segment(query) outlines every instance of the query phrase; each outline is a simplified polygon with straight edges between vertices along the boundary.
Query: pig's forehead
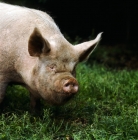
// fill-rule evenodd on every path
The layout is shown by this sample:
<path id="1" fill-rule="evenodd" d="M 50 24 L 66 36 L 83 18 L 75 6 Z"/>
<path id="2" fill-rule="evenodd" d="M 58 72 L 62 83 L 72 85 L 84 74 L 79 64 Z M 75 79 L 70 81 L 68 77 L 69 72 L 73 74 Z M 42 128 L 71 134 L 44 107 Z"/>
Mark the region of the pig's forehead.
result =
<path id="1" fill-rule="evenodd" d="M 51 37 L 50 42 L 51 50 L 54 55 L 62 59 L 72 59 L 77 60 L 77 53 L 76 53 L 73 45 L 68 42 L 68 41 L 63 38 L 65 37 L 55 36 L 53 37 Z"/>
<path id="2" fill-rule="evenodd" d="M 65 48 L 66 49 L 71 47 L 72 46 L 62 35 L 58 35 L 56 34 L 52 36 L 51 36 L 49 40 L 49 42 L 52 48 L 56 49 L 54 50 L 59 49 L 57 50 Z"/>

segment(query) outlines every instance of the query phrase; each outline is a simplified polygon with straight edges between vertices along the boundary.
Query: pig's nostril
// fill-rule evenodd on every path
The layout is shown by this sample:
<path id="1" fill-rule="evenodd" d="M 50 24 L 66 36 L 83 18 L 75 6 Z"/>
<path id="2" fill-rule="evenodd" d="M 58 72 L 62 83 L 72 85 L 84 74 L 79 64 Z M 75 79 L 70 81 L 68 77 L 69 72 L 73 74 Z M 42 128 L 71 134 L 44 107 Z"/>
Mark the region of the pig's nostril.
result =
<path id="1" fill-rule="evenodd" d="M 63 91 L 67 93 L 76 93 L 78 90 L 78 82 L 77 84 L 76 80 L 66 80 L 64 84 L 63 85 Z"/>
<path id="2" fill-rule="evenodd" d="M 67 87 L 71 85 L 68 83 L 64 85 L 66 86 L 64 87 Z"/>

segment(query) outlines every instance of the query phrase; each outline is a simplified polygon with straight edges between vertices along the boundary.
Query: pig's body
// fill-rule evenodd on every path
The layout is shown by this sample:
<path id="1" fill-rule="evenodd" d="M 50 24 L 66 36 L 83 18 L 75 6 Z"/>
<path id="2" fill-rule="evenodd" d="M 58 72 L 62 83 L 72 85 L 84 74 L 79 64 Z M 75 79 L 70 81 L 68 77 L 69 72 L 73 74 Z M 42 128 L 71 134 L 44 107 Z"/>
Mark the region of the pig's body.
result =
<path id="1" fill-rule="evenodd" d="M 92 41 L 87 42 L 74 46 L 69 43 L 63 36 L 51 17 L 47 14 L 41 11 L 36 10 L 27 8 L 0 3 L 0 103 L 3 100 L 6 88 L 10 82 L 14 82 L 19 83 L 23 85 L 30 91 L 31 97 L 31 106 L 35 109 L 37 102 L 41 97 L 52 104 L 60 104 L 64 103 L 72 97 L 78 90 L 78 84 L 75 78 L 73 77 L 76 64 L 80 61 L 82 61 L 89 56 L 94 47 L 91 46 L 95 45 L 100 39 L 100 34 L 96 39 Z"/>

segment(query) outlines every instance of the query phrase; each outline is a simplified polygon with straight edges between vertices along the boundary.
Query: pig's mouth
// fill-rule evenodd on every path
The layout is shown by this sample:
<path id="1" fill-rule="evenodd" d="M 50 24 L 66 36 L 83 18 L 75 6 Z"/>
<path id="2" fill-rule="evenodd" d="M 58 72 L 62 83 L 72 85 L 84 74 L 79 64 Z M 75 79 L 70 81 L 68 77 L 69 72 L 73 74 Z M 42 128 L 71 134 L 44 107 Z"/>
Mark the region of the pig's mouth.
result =
<path id="1" fill-rule="evenodd" d="M 44 100 L 48 103 L 52 105 L 60 105 L 58 106 L 63 105 L 66 103 L 76 95 L 77 94 L 68 93 L 62 92 L 64 91 L 59 92 L 59 91 L 52 89 L 54 90 L 50 89 L 52 90 L 49 90 L 49 95 L 47 91 L 47 94 L 41 94 L 39 91 L 39 93 Z"/>
<path id="2" fill-rule="evenodd" d="M 70 99 L 74 97 L 75 94 L 69 93 L 68 94 L 64 92 L 56 92 L 54 89 L 52 96 L 51 94 L 51 99 L 50 104 L 55 105 L 62 105 L 69 101 Z"/>

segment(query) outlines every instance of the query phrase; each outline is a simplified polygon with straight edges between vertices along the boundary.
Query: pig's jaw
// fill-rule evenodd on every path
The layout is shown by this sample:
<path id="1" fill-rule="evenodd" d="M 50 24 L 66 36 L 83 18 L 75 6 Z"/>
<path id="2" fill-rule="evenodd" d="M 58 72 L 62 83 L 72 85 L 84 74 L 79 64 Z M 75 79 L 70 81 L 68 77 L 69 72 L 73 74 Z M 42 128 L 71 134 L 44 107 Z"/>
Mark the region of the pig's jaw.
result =
<path id="1" fill-rule="evenodd" d="M 45 92 L 41 92 L 43 91 L 39 92 L 39 93 L 44 100 L 48 103 L 52 105 L 62 105 L 69 101 L 69 100 L 75 96 L 77 92 L 75 93 L 65 93 L 67 92 L 57 90 L 51 89 L 48 88 Z"/>
<path id="2" fill-rule="evenodd" d="M 74 94 L 67 94 L 63 93 L 53 92 L 48 99 L 45 99 L 46 101 L 52 105 L 62 105 L 69 101 L 70 99 L 74 97 Z"/>

